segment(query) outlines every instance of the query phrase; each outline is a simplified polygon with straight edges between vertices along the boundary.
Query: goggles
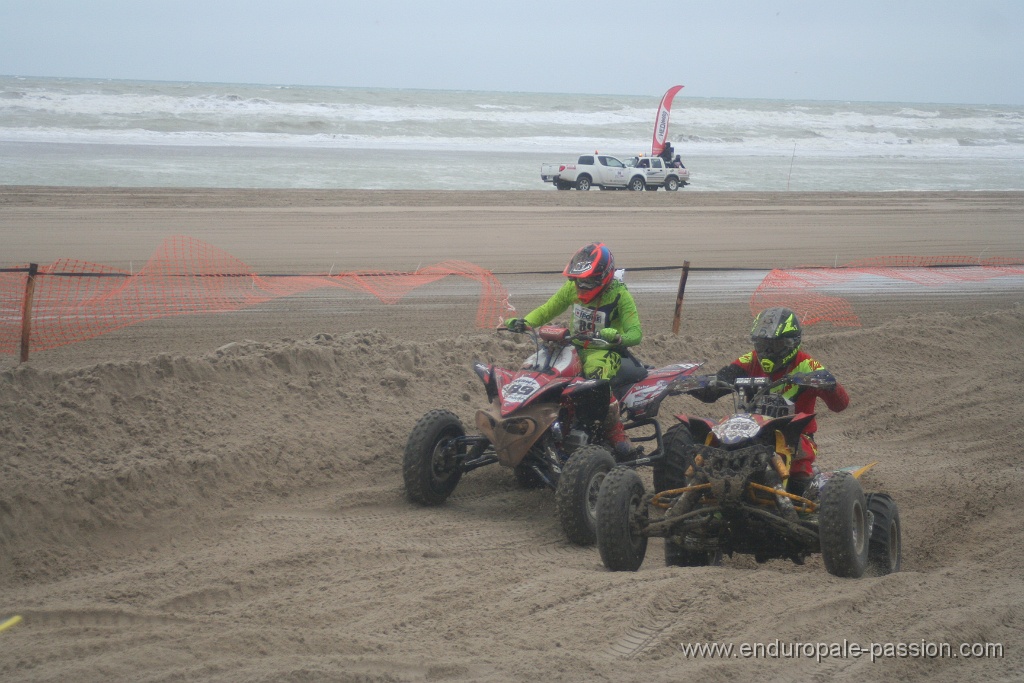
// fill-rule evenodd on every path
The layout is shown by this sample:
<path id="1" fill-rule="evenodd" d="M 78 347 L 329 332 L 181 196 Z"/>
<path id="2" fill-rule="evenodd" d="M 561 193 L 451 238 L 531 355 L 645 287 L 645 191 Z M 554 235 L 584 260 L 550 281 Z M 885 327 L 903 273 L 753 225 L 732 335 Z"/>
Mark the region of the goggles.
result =
<path id="1" fill-rule="evenodd" d="M 601 286 L 602 282 L 602 279 L 598 277 L 590 277 L 586 278 L 579 278 L 574 280 L 578 289 L 586 291 L 590 291 Z"/>
<path id="2" fill-rule="evenodd" d="M 757 339 L 754 344 L 756 353 L 761 357 L 772 356 L 777 356 L 792 350 L 795 346 L 795 340 L 782 338 L 774 338 L 772 339 Z"/>

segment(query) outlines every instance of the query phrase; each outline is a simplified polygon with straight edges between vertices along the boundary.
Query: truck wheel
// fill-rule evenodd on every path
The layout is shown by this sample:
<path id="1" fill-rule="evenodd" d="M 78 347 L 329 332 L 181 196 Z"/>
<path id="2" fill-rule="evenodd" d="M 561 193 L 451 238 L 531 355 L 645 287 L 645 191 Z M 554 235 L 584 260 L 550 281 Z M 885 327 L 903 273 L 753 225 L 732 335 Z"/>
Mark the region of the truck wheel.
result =
<path id="1" fill-rule="evenodd" d="M 640 176 L 636 176 L 630 180 L 628 187 L 629 190 L 634 191 L 643 191 L 645 188 L 645 181 Z"/>
<path id="2" fill-rule="evenodd" d="M 674 191 L 678 190 L 679 186 L 679 182 L 677 178 L 673 176 L 671 176 L 666 179 L 664 186 L 667 191 Z"/>
<path id="3" fill-rule="evenodd" d="M 446 410 L 432 410 L 423 416 L 414 427 L 408 439 L 403 458 L 403 475 L 407 497 L 413 502 L 423 505 L 441 505 L 455 488 L 461 478 L 462 470 L 458 465 L 446 461 L 444 450 L 452 439 L 466 435 L 462 423 L 456 415 Z"/>
<path id="4" fill-rule="evenodd" d="M 580 191 L 586 191 L 590 190 L 592 182 L 590 176 L 583 175 L 578 178 L 576 182 L 576 189 Z"/>
<path id="5" fill-rule="evenodd" d="M 619 465 L 606 475 L 600 488 L 597 506 L 597 544 L 603 564 L 611 571 L 637 571 L 643 563 L 649 538 L 642 533 L 641 525 L 648 512 L 643 502 L 644 486 L 635 470 Z"/>
<path id="6" fill-rule="evenodd" d="M 869 546 L 865 497 L 859 482 L 850 472 L 838 472 L 829 479 L 822 493 L 819 511 L 819 534 L 822 557 L 827 571 L 836 576 L 859 579 L 864 573 L 868 562 Z"/>
<path id="7" fill-rule="evenodd" d="M 578 449 L 569 459 L 560 476 L 555 494 L 556 512 L 562 527 L 571 543 L 582 546 L 591 545 L 596 541 L 596 519 L 598 494 L 602 483 L 606 475 L 616 464 L 611 454 L 603 447 L 591 445 Z"/>

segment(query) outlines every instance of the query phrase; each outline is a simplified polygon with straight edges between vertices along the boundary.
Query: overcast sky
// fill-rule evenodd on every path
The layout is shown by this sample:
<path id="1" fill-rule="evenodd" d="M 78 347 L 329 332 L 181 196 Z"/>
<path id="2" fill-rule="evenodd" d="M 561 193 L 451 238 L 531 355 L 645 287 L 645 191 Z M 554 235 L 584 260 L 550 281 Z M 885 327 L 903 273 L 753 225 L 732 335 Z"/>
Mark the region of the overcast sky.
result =
<path id="1" fill-rule="evenodd" d="M 793 99 L 1024 104 L 1024 0 L 735 0 L 589 0 L 453 0 L 287 0 L 0 0 L 0 74 L 11 75 L 411 88 L 647 95 L 658 96 L 673 84 L 684 84 L 687 96 Z"/>

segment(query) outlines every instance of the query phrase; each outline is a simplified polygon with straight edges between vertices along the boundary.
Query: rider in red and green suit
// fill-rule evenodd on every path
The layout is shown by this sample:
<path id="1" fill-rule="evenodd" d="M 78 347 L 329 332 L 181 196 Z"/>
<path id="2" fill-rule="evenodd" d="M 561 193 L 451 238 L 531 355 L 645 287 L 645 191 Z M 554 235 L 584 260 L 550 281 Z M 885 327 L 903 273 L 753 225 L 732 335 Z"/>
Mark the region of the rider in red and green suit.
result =
<path id="1" fill-rule="evenodd" d="M 754 322 L 751 337 L 755 348 L 718 371 L 717 379 L 730 383 L 740 377 L 768 377 L 773 381 L 787 374 L 810 372 L 823 369 L 823 365 L 801 349 L 802 328 L 795 313 L 788 308 L 770 308 L 759 313 Z M 849 397 L 843 386 L 836 381 L 835 388 L 828 390 L 786 384 L 774 389 L 793 402 L 797 413 L 814 413 L 817 399 L 821 398 L 831 411 L 840 412 L 849 405 Z M 801 445 L 791 464 L 788 489 L 793 493 L 802 493 L 813 474 L 813 466 L 817 451 L 813 436 L 817 429 L 816 420 L 810 420 L 802 435 Z M 712 402 L 731 391 L 725 389 L 709 388 L 691 394 L 705 402 Z"/>

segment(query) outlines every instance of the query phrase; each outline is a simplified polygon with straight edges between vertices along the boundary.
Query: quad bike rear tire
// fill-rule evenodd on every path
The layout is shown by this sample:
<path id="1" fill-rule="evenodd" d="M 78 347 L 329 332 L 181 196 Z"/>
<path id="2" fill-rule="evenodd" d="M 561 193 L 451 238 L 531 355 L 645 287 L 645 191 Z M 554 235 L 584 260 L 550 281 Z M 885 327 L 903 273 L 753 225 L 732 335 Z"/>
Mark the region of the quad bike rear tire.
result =
<path id="1" fill-rule="evenodd" d="M 459 418 L 448 410 L 432 410 L 424 415 L 417 423 L 410 434 L 403 456 L 403 475 L 407 497 L 414 503 L 430 506 L 440 505 L 447 499 L 459 482 L 463 471 L 457 466 L 447 468 L 443 460 L 442 449 L 452 439 L 465 435 L 465 430 Z"/>
<path id="2" fill-rule="evenodd" d="M 901 525 L 898 507 L 892 497 L 883 493 L 874 493 L 866 495 L 866 509 L 872 513 L 872 522 L 868 557 L 869 567 L 875 575 L 881 576 L 901 571 Z"/>
<path id="3" fill-rule="evenodd" d="M 652 468 L 654 489 L 658 492 L 684 486 L 686 479 L 685 474 L 687 470 L 693 463 L 693 448 L 695 444 L 695 440 L 688 426 L 682 423 L 678 423 L 669 428 L 665 433 L 663 438 L 665 457 L 653 464 Z M 675 485 L 668 485 L 669 478 Z"/>
<path id="4" fill-rule="evenodd" d="M 687 424 L 679 423 L 667 429 L 664 438 L 665 458 L 653 466 L 654 484 L 656 492 L 681 488 L 687 485 L 686 472 L 694 463 L 694 452 L 695 440 Z M 666 538 L 664 544 L 665 566 L 695 567 L 716 564 L 720 557 L 719 553 L 689 551 L 676 541 Z"/>
<path id="5" fill-rule="evenodd" d="M 865 497 L 859 482 L 850 472 L 838 472 L 830 478 L 821 495 L 819 511 L 819 535 L 821 552 L 826 570 L 836 576 L 848 578 L 860 578 L 866 570 L 869 552 L 869 532 L 867 526 L 867 509 Z"/>
<path id="6" fill-rule="evenodd" d="M 618 465 L 606 475 L 600 487 L 597 508 L 597 544 L 604 567 L 612 571 L 637 571 L 643 563 L 647 551 L 648 538 L 641 530 L 641 525 L 647 516 L 647 509 L 644 503 L 644 486 L 636 470 Z"/>
<path id="7" fill-rule="evenodd" d="M 583 546 L 593 545 L 596 540 L 596 519 L 598 494 L 602 483 L 607 473 L 615 467 L 616 463 L 612 455 L 603 447 L 590 444 L 579 449 L 570 457 L 561 473 L 555 493 L 556 512 L 561 525 L 571 543 Z"/>

